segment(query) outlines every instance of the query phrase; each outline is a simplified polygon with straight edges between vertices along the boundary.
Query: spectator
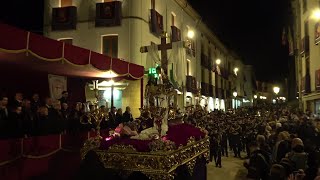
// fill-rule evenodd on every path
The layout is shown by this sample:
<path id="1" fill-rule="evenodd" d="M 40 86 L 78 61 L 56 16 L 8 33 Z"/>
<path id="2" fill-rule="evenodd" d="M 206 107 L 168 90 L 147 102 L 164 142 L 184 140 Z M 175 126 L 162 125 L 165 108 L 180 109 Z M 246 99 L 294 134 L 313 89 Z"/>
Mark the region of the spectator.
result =
<path id="1" fill-rule="evenodd" d="M 133 121 L 133 117 L 131 112 L 131 108 L 128 106 L 127 105 L 126 110 L 123 114 L 123 122 L 132 122 Z"/>
<path id="2" fill-rule="evenodd" d="M 123 123 L 123 117 L 122 110 L 120 107 L 117 111 L 116 116 L 116 126 L 117 126 L 121 123 Z"/>
<path id="3" fill-rule="evenodd" d="M 68 91 L 63 91 L 62 94 L 62 96 L 59 100 L 61 104 L 65 103 L 68 104 Z"/>
<path id="4" fill-rule="evenodd" d="M 33 113 L 36 113 L 39 108 L 41 104 L 40 101 L 39 94 L 35 93 L 32 95 L 31 104 L 31 109 Z"/>

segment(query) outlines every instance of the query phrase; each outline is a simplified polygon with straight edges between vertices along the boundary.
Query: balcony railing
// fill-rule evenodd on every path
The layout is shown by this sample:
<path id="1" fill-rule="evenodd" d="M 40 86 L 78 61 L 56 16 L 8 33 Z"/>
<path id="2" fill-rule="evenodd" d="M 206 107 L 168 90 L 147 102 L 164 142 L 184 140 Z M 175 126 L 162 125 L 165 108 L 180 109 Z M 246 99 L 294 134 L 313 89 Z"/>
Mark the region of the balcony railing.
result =
<path id="1" fill-rule="evenodd" d="M 305 36 L 301 41 L 301 46 L 300 44 L 301 48 L 300 46 L 301 52 L 300 53 L 301 55 L 308 54 L 309 54 L 309 47 L 310 49 L 309 43 L 310 45 L 309 40 L 309 36 Z"/>

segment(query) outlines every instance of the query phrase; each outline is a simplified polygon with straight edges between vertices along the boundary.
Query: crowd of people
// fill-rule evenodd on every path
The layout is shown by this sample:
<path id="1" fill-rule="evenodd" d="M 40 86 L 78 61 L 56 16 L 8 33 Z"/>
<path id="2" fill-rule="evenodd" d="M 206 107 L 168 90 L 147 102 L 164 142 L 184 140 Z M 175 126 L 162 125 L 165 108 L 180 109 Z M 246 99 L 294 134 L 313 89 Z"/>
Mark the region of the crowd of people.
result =
<path id="1" fill-rule="evenodd" d="M 229 157 L 228 150 L 231 151 L 233 156 L 244 160 L 244 166 L 248 170 L 247 179 L 278 180 L 296 180 L 305 179 L 307 180 L 320 179 L 320 171 L 318 172 L 320 165 L 320 150 L 319 152 L 320 142 L 319 136 L 320 130 L 320 120 L 314 117 L 310 112 L 304 113 L 286 106 L 277 104 L 279 105 L 263 105 L 259 106 L 242 108 L 226 112 L 216 111 L 209 113 L 198 107 L 190 113 L 186 121 L 200 127 L 204 128 L 208 131 L 210 138 L 210 161 L 213 161 L 217 167 L 222 167 L 221 156 Z"/>
<path id="2" fill-rule="evenodd" d="M 271 179 L 288 180 L 297 180 L 304 179 L 309 180 L 320 179 L 320 171 L 318 172 L 320 165 L 320 120 L 312 116 L 310 112 L 304 113 L 299 110 L 290 108 L 284 105 L 262 105 L 251 107 L 246 107 L 224 112 L 216 110 L 209 113 L 199 106 L 194 109 L 187 109 L 183 119 L 185 123 L 189 123 L 206 129 L 210 138 L 210 161 L 214 162 L 216 166 L 221 168 L 224 164 L 221 160 L 221 156 L 235 156 L 233 157 L 244 159 L 244 166 L 248 171 L 247 178 L 267 180 Z M 113 107 L 109 110 L 104 106 L 99 107 L 99 112 L 108 114 L 105 118 L 98 122 L 93 121 L 85 115 L 88 111 L 94 113 L 97 107 L 94 105 L 80 102 L 76 103 L 70 108 L 70 102 L 68 102 L 68 92 L 63 91 L 61 99 L 57 100 L 47 97 L 42 100 L 38 94 L 33 94 L 30 99 L 24 98 L 22 93 L 17 92 L 12 99 L 4 95 L 0 96 L 0 137 L 1 139 L 53 134 L 68 132 L 75 132 L 86 131 L 97 128 L 97 122 L 103 130 L 109 128 L 114 129 L 121 124 L 140 121 L 133 119 L 129 106 L 123 114 L 121 108 L 117 109 Z M 142 125 L 136 131 L 138 132 L 153 125 L 152 117 L 146 112 L 142 112 L 142 117 L 144 117 L 144 122 L 150 122 Z"/>
<path id="3" fill-rule="evenodd" d="M 131 113 L 130 107 L 126 107 L 126 111 L 122 114 L 122 109 L 113 107 L 109 110 L 104 106 L 98 107 L 100 112 L 107 114 L 100 122 L 95 121 L 86 116 L 86 113 L 95 111 L 97 107 L 93 104 L 80 102 L 74 103 L 69 103 L 68 92 L 64 91 L 61 98 L 57 100 L 47 97 L 41 100 L 38 93 L 34 93 L 30 99 L 24 97 L 22 93 L 18 92 L 11 98 L 5 95 L 0 95 L 0 139 L 15 138 L 43 135 L 56 134 L 68 132 L 77 132 L 95 130 L 99 122 L 101 129 L 113 128 L 117 127 L 120 123 L 134 121 Z"/>

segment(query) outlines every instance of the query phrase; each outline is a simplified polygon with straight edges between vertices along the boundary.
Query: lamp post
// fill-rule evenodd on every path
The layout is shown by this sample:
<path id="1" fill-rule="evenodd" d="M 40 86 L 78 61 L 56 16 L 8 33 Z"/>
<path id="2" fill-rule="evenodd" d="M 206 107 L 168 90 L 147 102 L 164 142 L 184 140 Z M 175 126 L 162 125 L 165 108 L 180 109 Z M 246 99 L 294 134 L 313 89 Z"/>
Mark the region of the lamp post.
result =
<path id="1" fill-rule="evenodd" d="M 217 59 L 216 62 L 217 65 L 220 65 L 221 64 L 221 60 L 219 59 Z"/>
<path id="2" fill-rule="evenodd" d="M 114 106 L 114 94 L 113 96 L 114 92 L 113 94 L 114 90 L 114 82 L 112 79 L 109 81 L 108 82 L 111 86 L 111 110 Z"/>
<path id="3" fill-rule="evenodd" d="M 235 99 L 234 101 L 235 103 L 235 109 L 237 109 L 237 101 L 236 96 L 237 98 L 237 92 L 235 92 L 237 91 L 233 92 L 233 95 Z"/>
<path id="4" fill-rule="evenodd" d="M 273 92 L 275 93 L 276 97 L 276 102 L 278 102 L 277 96 L 280 91 L 280 88 L 276 86 L 274 87 L 273 88 Z"/>
<path id="5" fill-rule="evenodd" d="M 237 75 L 237 73 L 239 70 L 239 68 L 235 67 L 234 70 L 234 74 Z"/>
<path id="6" fill-rule="evenodd" d="M 193 38 L 195 34 L 193 30 L 188 30 L 187 35 L 188 38 L 192 39 Z"/>

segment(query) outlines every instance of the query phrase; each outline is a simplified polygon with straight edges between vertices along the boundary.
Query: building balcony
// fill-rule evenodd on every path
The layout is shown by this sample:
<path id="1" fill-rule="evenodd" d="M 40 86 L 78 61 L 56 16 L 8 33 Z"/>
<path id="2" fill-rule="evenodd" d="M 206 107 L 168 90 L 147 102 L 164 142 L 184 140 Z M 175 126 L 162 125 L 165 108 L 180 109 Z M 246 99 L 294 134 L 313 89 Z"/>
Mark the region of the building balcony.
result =
<path id="1" fill-rule="evenodd" d="M 122 10 L 122 2 L 118 1 L 111 1 L 113 2 L 96 3 L 96 13 L 95 26 L 98 27 L 102 27 L 119 26 L 121 25 L 122 13 L 121 8 Z"/>
<path id="2" fill-rule="evenodd" d="M 186 91 L 189 92 L 196 94 L 198 93 L 197 82 L 195 77 L 191 76 L 186 76 Z"/>
<path id="3" fill-rule="evenodd" d="M 305 95 L 311 93 L 311 89 L 310 78 L 310 74 L 307 73 L 302 79 L 301 82 L 302 89 L 301 87 L 302 90 L 302 93 Z"/>
<path id="4" fill-rule="evenodd" d="M 181 33 L 180 29 L 179 29 L 175 26 L 171 26 L 171 42 L 176 42 L 181 41 Z"/>
<path id="5" fill-rule="evenodd" d="M 51 24 L 52 28 L 53 31 L 58 30 L 71 30 L 76 29 L 77 19 L 77 7 L 73 6 L 70 6 L 66 7 L 52 8 L 52 20 Z"/>
<path id="6" fill-rule="evenodd" d="M 304 36 L 306 37 L 302 38 L 300 45 L 301 52 L 300 53 L 303 57 L 305 53 L 306 54 L 307 54 L 308 56 L 310 48 L 309 43 L 310 45 L 309 40 L 309 36 Z"/>
<path id="7" fill-rule="evenodd" d="M 157 36 L 163 35 L 162 34 L 164 30 L 163 21 L 163 16 L 158 13 L 155 9 L 151 9 L 151 32 L 155 34 Z"/>
<path id="8" fill-rule="evenodd" d="M 195 52 L 196 54 L 195 48 L 195 44 L 194 40 L 190 39 L 187 39 L 186 42 L 186 46 L 187 46 L 186 50 L 186 54 L 192 57 L 195 57 Z"/>

